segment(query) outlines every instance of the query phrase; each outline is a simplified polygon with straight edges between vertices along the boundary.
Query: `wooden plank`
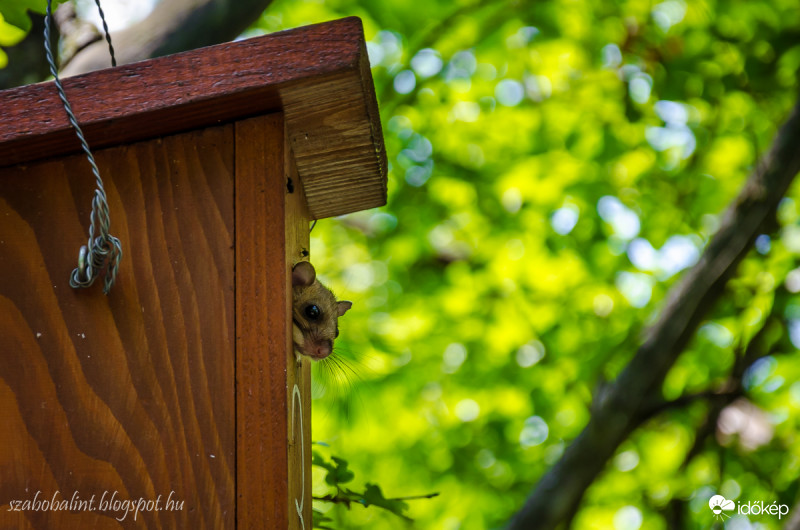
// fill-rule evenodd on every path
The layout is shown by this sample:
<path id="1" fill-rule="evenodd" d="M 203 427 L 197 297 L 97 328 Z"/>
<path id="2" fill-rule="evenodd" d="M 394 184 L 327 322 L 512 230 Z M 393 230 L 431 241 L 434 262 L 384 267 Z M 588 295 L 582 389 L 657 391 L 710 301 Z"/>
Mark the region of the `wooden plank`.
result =
<path id="1" fill-rule="evenodd" d="M 311 459 L 311 383 L 310 360 L 304 357 L 298 365 L 293 350 L 291 316 L 286 321 L 288 340 L 286 347 L 287 355 L 287 397 L 289 405 L 289 423 L 288 427 L 289 453 L 289 530 L 302 530 L 311 528 L 312 507 L 311 492 L 312 488 Z M 303 183 L 297 172 L 296 165 L 286 134 L 287 141 L 284 150 L 286 175 L 292 184 L 292 190 L 285 194 L 286 200 L 286 233 L 287 249 L 285 265 L 288 272 L 296 263 L 309 259 L 309 214 L 307 209 Z"/>
<path id="2" fill-rule="evenodd" d="M 241 121 L 236 124 L 236 164 L 237 362 L 237 523 L 239 528 L 272 528 L 311 529 L 311 435 L 310 362 L 306 359 L 298 366 L 293 352 L 291 326 L 291 267 L 308 256 L 309 222 L 302 182 L 297 173 L 291 151 L 284 137 L 284 121 L 281 113 Z M 292 181 L 290 193 L 287 179 Z"/>
<path id="3" fill-rule="evenodd" d="M 296 159 L 297 169 L 304 181 L 311 218 L 318 219 L 358 211 L 385 204 L 386 200 L 386 180 L 375 175 L 386 175 L 387 169 L 377 104 L 373 97 L 371 102 L 363 97 L 362 76 L 348 73 L 317 83 L 309 83 L 283 94 L 283 99 L 288 127 L 287 131 Z M 364 67 L 369 76 L 369 66 L 365 58 Z"/>
<path id="4" fill-rule="evenodd" d="M 245 529 L 286 528 L 289 520 L 288 485 L 288 409 L 286 348 L 291 336 L 287 328 L 290 294 L 286 260 L 284 185 L 284 121 L 280 113 L 236 122 L 236 174 L 235 179 L 237 341 L 236 345 L 237 445 L 237 527 Z"/>
<path id="5" fill-rule="evenodd" d="M 300 176 L 305 181 L 310 213 L 317 218 L 386 204 L 386 159 L 376 101 L 360 19 L 352 17 L 339 20 L 98 71 L 64 80 L 65 90 L 92 148 L 99 148 L 229 121 L 284 109 Z M 52 82 L 0 91 L 0 167 L 78 151 L 79 145 L 70 127 Z"/>
<path id="6" fill-rule="evenodd" d="M 122 238 L 125 253 L 117 283 L 108 297 L 98 287 L 74 291 L 67 283 L 80 245 L 84 243 L 94 180 L 82 156 L 0 170 L 0 343 L 0 415 L 6 424 L 0 436 L 0 528 L 233 528 L 235 524 L 235 462 L 233 186 L 233 126 L 229 125 L 97 152 L 97 162 L 104 176 L 112 217 L 112 233 Z M 95 510 L 9 512 L 10 500 L 50 499 L 57 493 L 63 499 L 96 499 Z M 161 500 L 162 511 L 144 510 L 120 523 L 120 511 L 98 509 L 103 495 L 121 500 Z M 182 509 L 164 510 L 169 495 L 184 503 Z"/>
<path id="7" fill-rule="evenodd" d="M 365 44 L 362 39 L 357 71 L 350 71 L 335 78 L 312 81 L 282 94 L 288 125 L 287 131 L 296 160 L 298 170 L 304 181 L 311 218 L 320 219 L 375 207 L 386 204 L 386 177 L 388 169 L 379 112 Z"/>

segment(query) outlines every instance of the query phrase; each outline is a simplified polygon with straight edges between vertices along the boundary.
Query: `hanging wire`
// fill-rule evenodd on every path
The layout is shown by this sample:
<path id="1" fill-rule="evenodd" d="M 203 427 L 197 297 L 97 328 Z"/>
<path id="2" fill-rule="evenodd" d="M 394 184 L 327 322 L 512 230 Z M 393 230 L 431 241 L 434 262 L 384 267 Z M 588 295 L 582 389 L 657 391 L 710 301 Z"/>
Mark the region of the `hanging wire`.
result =
<path id="1" fill-rule="evenodd" d="M 112 67 L 116 67 L 116 62 L 114 49 L 111 40 L 110 34 L 103 10 L 100 3 L 100 0 L 95 0 L 95 3 L 98 9 L 99 13 L 102 23 L 106 41 L 107 41 L 111 58 Z"/>
<path id="2" fill-rule="evenodd" d="M 107 294 L 115 282 L 122 253 L 121 241 L 109 233 L 110 229 L 110 217 L 107 199 L 100 173 L 92 153 L 68 101 L 57 71 L 50 41 L 50 25 L 52 17 L 52 0 L 47 0 L 44 35 L 45 39 L 46 56 L 52 76 L 69 121 L 74 129 L 88 160 L 95 178 L 96 186 L 90 218 L 88 245 L 82 246 L 79 252 L 78 267 L 74 269 L 70 277 L 70 286 L 74 288 L 85 288 L 91 286 L 101 271 L 105 270 L 104 287 L 103 292 Z M 117 66 L 109 32 L 99 0 L 94 0 L 100 13 L 111 56 L 112 66 Z M 95 237 L 96 230 L 100 233 Z"/>

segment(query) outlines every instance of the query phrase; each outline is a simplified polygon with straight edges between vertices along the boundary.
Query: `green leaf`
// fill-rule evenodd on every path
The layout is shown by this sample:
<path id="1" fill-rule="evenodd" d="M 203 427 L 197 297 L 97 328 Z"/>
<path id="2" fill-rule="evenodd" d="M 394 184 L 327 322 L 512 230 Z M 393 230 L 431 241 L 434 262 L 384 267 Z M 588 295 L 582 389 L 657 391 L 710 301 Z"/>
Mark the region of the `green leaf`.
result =
<path id="1" fill-rule="evenodd" d="M 313 528 L 324 530 L 335 530 L 331 527 L 325 526 L 324 523 L 328 523 L 333 521 L 330 517 L 318 510 L 312 508 L 312 514 Z"/>
<path id="2" fill-rule="evenodd" d="M 12 46 L 23 40 L 27 33 L 18 27 L 8 23 L 4 19 L 2 13 L 0 13 L 0 45 L 5 47 Z M 3 63 L 0 67 L 4 66 Z"/>
<path id="3" fill-rule="evenodd" d="M 43 14 L 46 12 L 46 0 L 0 0 L 0 14 L 5 22 L 24 31 L 25 35 L 31 28 L 31 20 L 27 11 Z M 62 3 L 69 0 L 53 0 L 52 5 L 53 11 Z"/>
<path id="4" fill-rule="evenodd" d="M 353 472 L 347 469 L 349 463 L 345 460 L 334 456 L 330 458 L 335 462 L 335 468 L 329 472 L 326 478 L 326 482 L 331 485 L 336 485 L 346 483 L 352 481 L 354 477 Z"/>
<path id="5" fill-rule="evenodd" d="M 325 479 L 326 483 L 332 486 L 337 486 L 352 481 L 354 477 L 353 472 L 348 469 L 348 462 L 341 458 L 335 456 L 331 457 L 332 462 L 327 461 L 322 455 L 315 451 L 312 458 L 312 464 L 325 469 L 328 471 Z"/>
<path id="6" fill-rule="evenodd" d="M 373 505 L 381 507 L 401 517 L 406 518 L 404 513 L 408 508 L 408 504 L 402 500 L 394 499 L 388 499 L 384 496 L 380 486 L 370 483 L 366 483 L 362 504 L 366 507 Z"/>

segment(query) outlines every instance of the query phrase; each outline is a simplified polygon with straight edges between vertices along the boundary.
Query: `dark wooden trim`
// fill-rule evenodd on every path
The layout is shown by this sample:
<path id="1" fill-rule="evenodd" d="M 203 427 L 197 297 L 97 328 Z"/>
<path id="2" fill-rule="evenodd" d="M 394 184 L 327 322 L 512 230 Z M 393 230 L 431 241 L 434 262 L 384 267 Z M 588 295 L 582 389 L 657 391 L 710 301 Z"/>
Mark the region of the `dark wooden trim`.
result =
<path id="1" fill-rule="evenodd" d="M 280 108 L 279 89 L 288 85 L 358 68 L 361 22 L 356 17 L 305 27 L 247 40 L 223 44 L 93 72 L 65 79 L 63 83 L 73 109 L 92 147 L 101 147 L 208 125 L 220 120 L 231 121 L 238 118 Z M 52 81 L 0 91 L 0 163 L 8 165 L 46 156 L 53 156 L 81 149 L 70 126 Z M 44 153 L 34 147 L 47 147 Z"/>
<path id="2" fill-rule="evenodd" d="M 275 111 L 284 110 L 300 176 L 305 180 L 310 213 L 315 219 L 386 204 L 386 157 L 361 21 L 352 17 L 102 70 L 65 79 L 64 85 L 75 114 L 92 148 L 115 145 L 236 120 Z M 0 91 L 0 166 L 14 165 L 80 151 L 80 146 L 68 122 L 52 81 Z"/>

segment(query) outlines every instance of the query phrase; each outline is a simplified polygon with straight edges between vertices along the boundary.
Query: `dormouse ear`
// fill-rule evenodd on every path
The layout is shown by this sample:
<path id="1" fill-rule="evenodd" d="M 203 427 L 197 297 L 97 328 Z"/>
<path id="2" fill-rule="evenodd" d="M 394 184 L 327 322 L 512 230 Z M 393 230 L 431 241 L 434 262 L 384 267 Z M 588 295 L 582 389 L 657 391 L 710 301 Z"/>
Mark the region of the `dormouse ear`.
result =
<path id="1" fill-rule="evenodd" d="M 339 301 L 337 304 L 337 308 L 338 316 L 341 316 L 345 314 L 352 306 L 352 302 L 348 301 Z"/>
<path id="2" fill-rule="evenodd" d="M 314 267 L 308 261 L 301 261 L 294 266 L 292 272 L 292 287 L 306 287 L 311 285 L 315 282 L 316 275 Z"/>

